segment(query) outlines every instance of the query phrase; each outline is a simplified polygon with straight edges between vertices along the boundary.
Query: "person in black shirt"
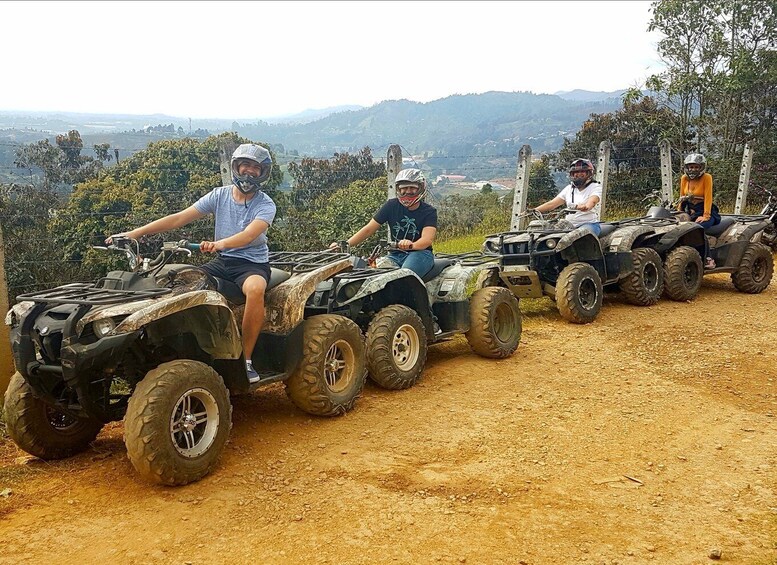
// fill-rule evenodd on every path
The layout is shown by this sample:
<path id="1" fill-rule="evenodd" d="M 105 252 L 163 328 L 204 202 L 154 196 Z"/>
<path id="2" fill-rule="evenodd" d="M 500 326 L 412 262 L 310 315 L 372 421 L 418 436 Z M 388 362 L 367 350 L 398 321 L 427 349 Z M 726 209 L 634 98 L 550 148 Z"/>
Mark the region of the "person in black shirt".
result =
<path id="1" fill-rule="evenodd" d="M 434 263 L 432 246 L 437 230 L 437 210 L 423 200 L 426 194 L 426 181 L 420 170 L 412 168 L 399 171 L 395 181 L 397 198 L 390 199 L 382 206 L 368 223 L 346 241 L 351 246 L 358 245 L 376 232 L 387 221 L 390 228 L 392 240 L 396 242 L 398 249 L 390 251 L 388 258 L 399 267 L 408 268 L 421 277 L 430 271 Z M 329 247 L 335 249 L 339 244 L 333 243 Z"/>

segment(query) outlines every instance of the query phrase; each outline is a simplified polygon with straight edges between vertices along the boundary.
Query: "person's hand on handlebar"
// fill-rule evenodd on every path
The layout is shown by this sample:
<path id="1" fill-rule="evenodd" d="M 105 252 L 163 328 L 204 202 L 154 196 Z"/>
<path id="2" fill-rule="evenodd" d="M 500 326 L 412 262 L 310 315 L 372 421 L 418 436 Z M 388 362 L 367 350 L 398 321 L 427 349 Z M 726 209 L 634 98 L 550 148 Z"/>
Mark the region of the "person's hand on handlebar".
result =
<path id="1" fill-rule="evenodd" d="M 405 239 L 403 239 L 397 242 L 397 248 L 403 250 L 412 250 L 413 248 L 413 242 L 409 240 Z"/>
<path id="2" fill-rule="evenodd" d="M 587 202 L 583 203 L 573 206 L 577 211 L 588 211 L 592 209 L 595 205 L 596 204 L 591 204 Z"/>
<path id="3" fill-rule="evenodd" d="M 224 249 L 220 241 L 201 241 L 200 246 L 200 251 L 204 253 L 210 253 L 218 251 Z"/>
<path id="4" fill-rule="evenodd" d="M 129 237 L 126 232 L 110 235 L 104 240 L 107 245 L 111 245 L 114 241 L 114 239 L 127 238 Z"/>

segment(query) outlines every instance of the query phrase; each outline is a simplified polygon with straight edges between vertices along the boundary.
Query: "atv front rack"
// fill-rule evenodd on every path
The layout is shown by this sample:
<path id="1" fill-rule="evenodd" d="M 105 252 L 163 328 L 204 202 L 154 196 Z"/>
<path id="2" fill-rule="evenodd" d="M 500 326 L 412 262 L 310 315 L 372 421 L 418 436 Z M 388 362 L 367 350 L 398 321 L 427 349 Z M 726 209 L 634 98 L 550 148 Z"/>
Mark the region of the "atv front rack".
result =
<path id="1" fill-rule="evenodd" d="M 351 255 L 344 253 L 338 253 L 326 251 L 318 252 L 271 252 L 269 255 L 269 262 L 271 267 L 290 272 L 293 274 L 298 273 L 310 272 L 326 265 L 345 259 L 350 259 Z"/>
<path id="2" fill-rule="evenodd" d="M 447 259 L 455 261 L 464 266 L 475 266 L 499 261 L 502 257 L 499 253 L 488 253 L 480 251 L 473 251 L 455 254 L 443 253 L 435 253 L 435 259 Z"/>
<path id="3" fill-rule="evenodd" d="M 27 300 L 39 303 L 57 304 L 104 305 L 123 303 L 151 298 L 170 293 L 171 289 L 163 288 L 139 290 L 122 290 L 99 288 L 90 283 L 73 283 L 51 289 L 18 295 L 16 300 L 21 301 Z"/>

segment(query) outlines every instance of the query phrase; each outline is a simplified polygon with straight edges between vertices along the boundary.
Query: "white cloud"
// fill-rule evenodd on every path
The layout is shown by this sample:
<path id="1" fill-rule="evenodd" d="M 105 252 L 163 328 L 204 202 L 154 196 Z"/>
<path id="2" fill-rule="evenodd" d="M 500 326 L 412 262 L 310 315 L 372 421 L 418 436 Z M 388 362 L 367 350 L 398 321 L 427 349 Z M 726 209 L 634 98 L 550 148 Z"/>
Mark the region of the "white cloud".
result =
<path id="1" fill-rule="evenodd" d="M 0 109 L 27 109 L 144 114 L 155 113 L 194 117 L 255 118 L 344 104 L 370 105 L 384 100 L 402 98 L 424 102 L 454 94 L 495 90 L 545 92 L 576 89 L 613 90 L 638 84 L 660 67 L 655 51 L 656 35 L 647 33 L 651 2 L 483 2 L 0 2 L 1 39 L 6 87 L 0 91 Z"/>

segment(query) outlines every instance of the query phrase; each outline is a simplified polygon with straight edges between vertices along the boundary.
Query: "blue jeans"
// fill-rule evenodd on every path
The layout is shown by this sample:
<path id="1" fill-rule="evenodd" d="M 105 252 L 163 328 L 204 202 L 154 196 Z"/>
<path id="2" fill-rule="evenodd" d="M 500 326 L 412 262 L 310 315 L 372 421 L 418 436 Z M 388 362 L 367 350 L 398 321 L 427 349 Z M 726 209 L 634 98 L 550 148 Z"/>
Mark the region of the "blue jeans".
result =
<path id="1" fill-rule="evenodd" d="M 392 251 L 388 254 L 388 258 L 399 267 L 410 269 L 420 277 L 422 277 L 430 271 L 434 264 L 434 255 L 429 249 L 405 252 L 399 251 Z"/>
<path id="2" fill-rule="evenodd" d="M 589 223 L 581 224 L 581 225 L 577 227 L 589 227 L 594 234 L 598 237 L 600 235 L 601 231 L 601 227 L 599 223 L 597 222 L 593 222 Z"/>

